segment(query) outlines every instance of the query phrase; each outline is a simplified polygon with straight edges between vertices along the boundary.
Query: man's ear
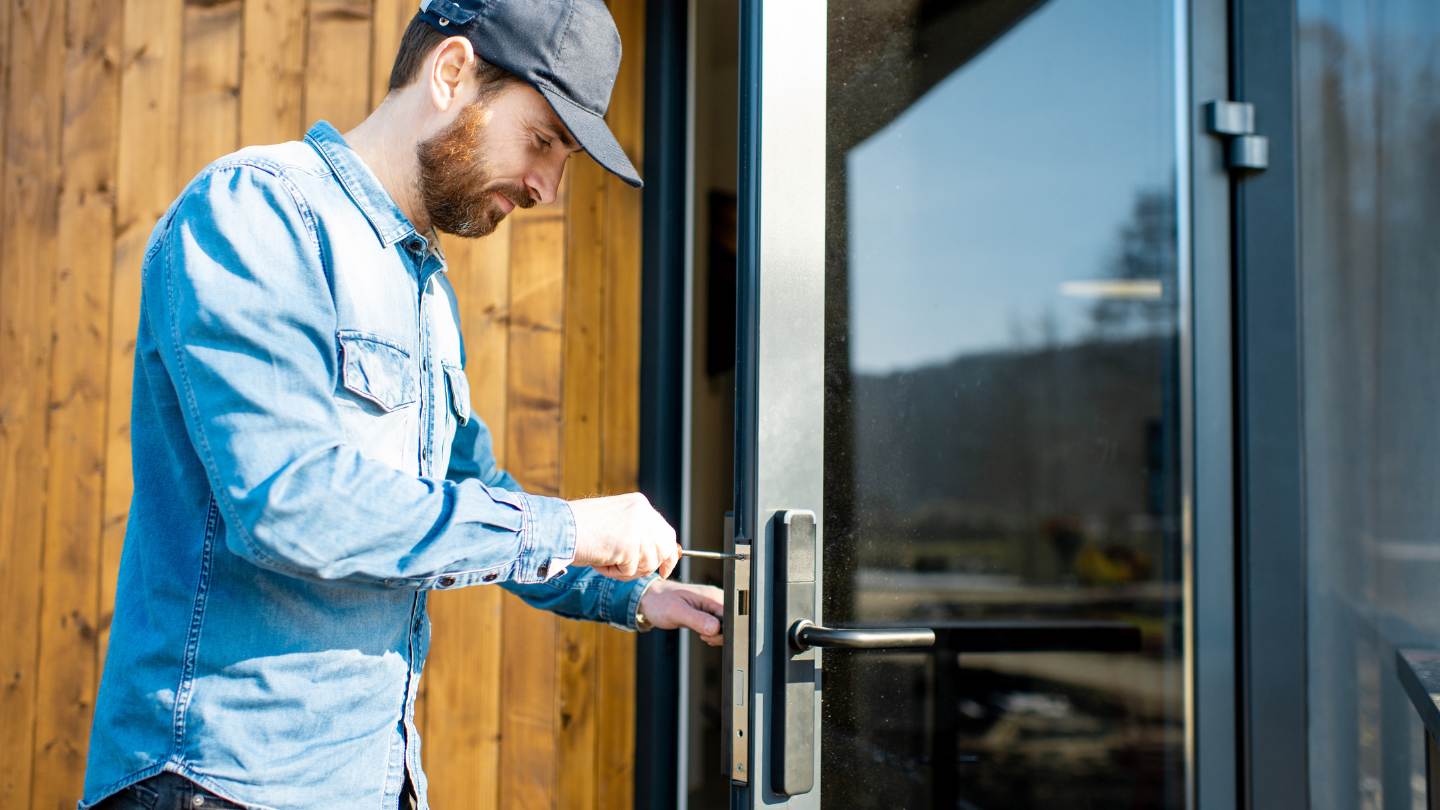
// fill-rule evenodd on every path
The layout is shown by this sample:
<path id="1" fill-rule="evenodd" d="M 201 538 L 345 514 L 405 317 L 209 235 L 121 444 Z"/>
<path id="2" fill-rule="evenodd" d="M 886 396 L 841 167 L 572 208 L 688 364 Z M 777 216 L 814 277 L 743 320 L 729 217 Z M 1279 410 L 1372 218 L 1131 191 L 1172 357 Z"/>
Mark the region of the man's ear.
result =
<path id="1" fill-rule="evenodd" d="M 446 38 L 437 46 L 429 64 L 427 88 L 432 103 L 438 111 L 449 111 L 455 104 L 462 103 L 473 91 L 467 78 L 473 76 L 476 56 L 468 39 L 459 35 Z"/>

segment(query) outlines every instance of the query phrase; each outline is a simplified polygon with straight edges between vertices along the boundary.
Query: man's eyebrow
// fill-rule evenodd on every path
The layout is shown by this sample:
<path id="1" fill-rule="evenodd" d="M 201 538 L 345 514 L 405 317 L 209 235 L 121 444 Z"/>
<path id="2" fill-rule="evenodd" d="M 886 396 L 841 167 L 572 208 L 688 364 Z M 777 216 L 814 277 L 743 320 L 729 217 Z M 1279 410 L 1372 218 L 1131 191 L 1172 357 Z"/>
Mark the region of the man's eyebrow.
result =
<path id="1" fill-rule="evenodd" d="M 559 138 L 564 147 L 570 151 L 575 152 L 580 151 L 580 147 L 563 128 L 556 131 Z"/>
<path id="2" fill-rule="evenodd" d="M 554 133 L 557 138 L 566 149 L 573 152 L 578 151 L 580 147 L 569 134 L 567 128 L 562 124 L 557 125 L 552 123 L 545 125 Z"/>

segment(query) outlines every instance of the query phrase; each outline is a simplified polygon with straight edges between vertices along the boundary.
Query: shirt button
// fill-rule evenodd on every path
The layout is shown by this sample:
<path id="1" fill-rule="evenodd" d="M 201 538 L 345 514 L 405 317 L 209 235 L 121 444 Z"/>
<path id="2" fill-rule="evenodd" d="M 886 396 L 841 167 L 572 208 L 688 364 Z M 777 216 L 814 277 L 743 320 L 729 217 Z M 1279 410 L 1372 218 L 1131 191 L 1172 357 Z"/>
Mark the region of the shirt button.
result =
<path id="1" fill-rule="evenodd" d="M 548 561 L 546 562 L 542 562 L 537 570 L 537 575 L 543 578 L 548 577 L 549 567 Z"/>
<path id="2" fill-rule="evenodd" d="M 494 581 L 498 575 L 494 573 L 489 573 L 491 574 L 487 574 L 483 577 L 483 581 L 488 582 Z"/>
<path id="3" fill-rule="evenodd" d="M 455 582 L 454 577 L 448 576 L 444 576 L 440 578 L 439 583 L 442 587 L 448 587 L 452 586 Z"/>

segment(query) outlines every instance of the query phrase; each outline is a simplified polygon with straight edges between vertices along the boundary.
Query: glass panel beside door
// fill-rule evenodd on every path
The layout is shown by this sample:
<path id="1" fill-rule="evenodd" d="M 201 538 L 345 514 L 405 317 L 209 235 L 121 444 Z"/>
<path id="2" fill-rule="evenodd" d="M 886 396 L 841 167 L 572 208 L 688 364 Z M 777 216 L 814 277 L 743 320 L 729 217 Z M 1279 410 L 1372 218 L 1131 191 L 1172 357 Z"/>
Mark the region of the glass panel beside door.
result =
<path id="1" fill-rule="evenodd" d="M 967 653 L 965 638 L 922 652 L 825 651 L 820 778 L 824 807 L 854 807 L 857 796 L 883 797 L 893 807 L 1184 807 L 1188 767 L 1181 508 L 1175 11 L 1167 2 L 1012 1 L 830 0 L 827 39 L 823 618 L 827 625 L 963 628 L 980 621 L 1052 623 L 1061 635 L 1071 621 L 1114 622 L 1139 629 L 1130 651 L 1064 651 Z"/>

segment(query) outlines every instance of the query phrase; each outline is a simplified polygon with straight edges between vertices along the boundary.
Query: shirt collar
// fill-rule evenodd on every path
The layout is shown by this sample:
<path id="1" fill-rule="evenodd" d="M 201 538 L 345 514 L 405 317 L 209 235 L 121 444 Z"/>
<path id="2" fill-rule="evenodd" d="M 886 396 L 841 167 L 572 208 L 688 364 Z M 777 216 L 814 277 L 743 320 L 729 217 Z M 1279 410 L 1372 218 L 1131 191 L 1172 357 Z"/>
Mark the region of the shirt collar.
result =
<path id="1" fill-rule="evenodd" d="M 304 138 L 325 159 L 348 193 L 370 222 L 382 244 L 388 247 L 416 230 L 372 171 L 350 147 L 336 128 L 327 120 L 319 119 L 307 131 Z"/>

